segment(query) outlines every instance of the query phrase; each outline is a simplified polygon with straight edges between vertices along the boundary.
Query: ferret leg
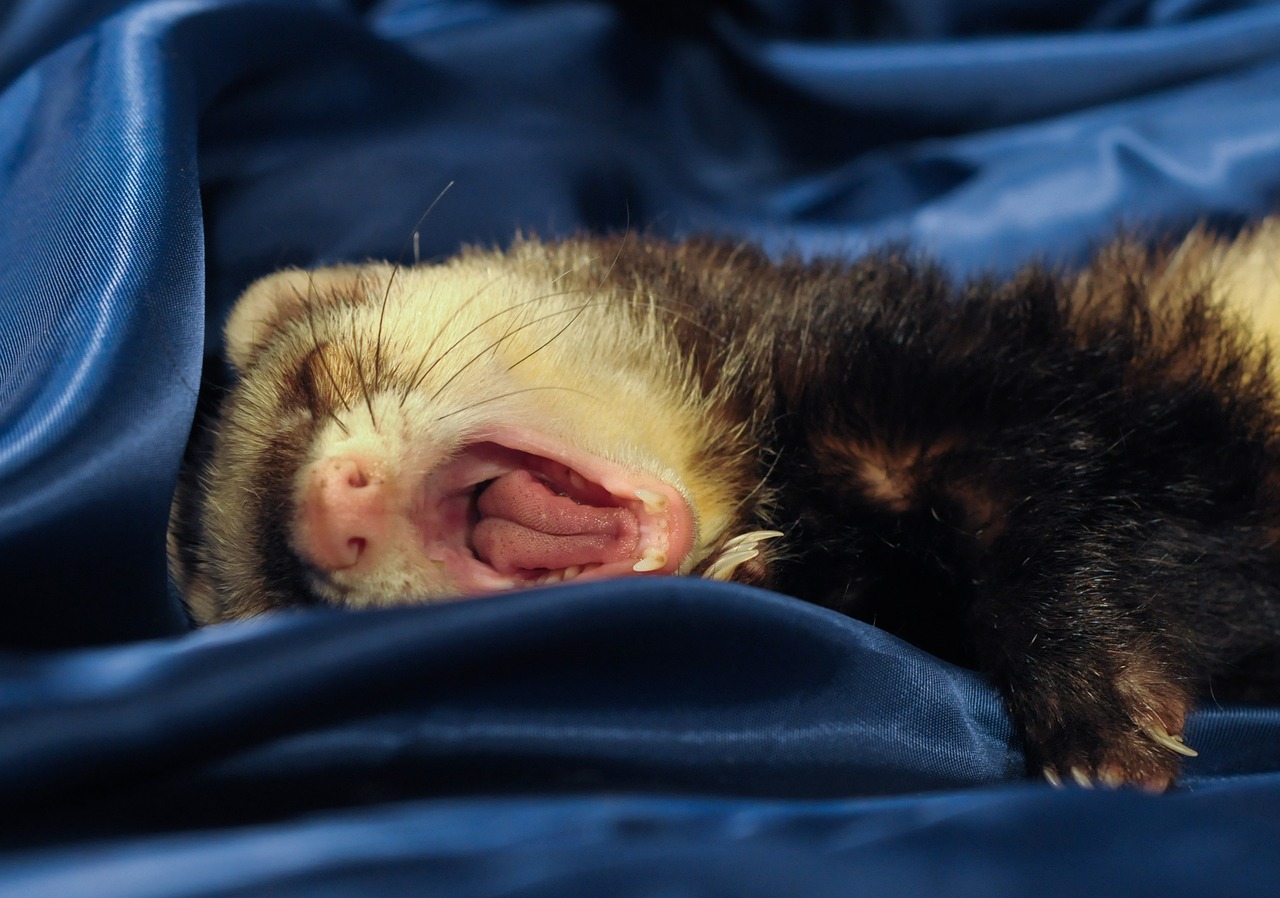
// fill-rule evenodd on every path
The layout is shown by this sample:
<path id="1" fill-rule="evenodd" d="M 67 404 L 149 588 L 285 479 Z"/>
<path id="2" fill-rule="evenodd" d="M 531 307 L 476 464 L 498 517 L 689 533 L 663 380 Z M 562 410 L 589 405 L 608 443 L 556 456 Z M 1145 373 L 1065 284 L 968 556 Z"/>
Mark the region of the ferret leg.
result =
<path id="1" fill-rule="evenodd" d="M 1105 522 L 1084 528 L 1067 528 L 1035 545 L 1010 531 L 1006 545 L 993 551 L 984 584 L 971 611 L 971 626 L 979 664 L 999 680 L 1012 714 L 1023 735 L 1029 768 L 1054 783 L 1133 785 L 1160 792 L 1175 780 L 1183 758 L 1196 753 L 1182 741 L 1183 726 L 1193 701 L 1195 658 L 1183 642 L 1189 634 L 1173 632 L 1162 624 L 1160 609 L 1166 590 L 1194 590 L 1196 579 L 1184 571 L 1151 569 L 1149 536 L 1115 535 L 1124 525 Z"/>

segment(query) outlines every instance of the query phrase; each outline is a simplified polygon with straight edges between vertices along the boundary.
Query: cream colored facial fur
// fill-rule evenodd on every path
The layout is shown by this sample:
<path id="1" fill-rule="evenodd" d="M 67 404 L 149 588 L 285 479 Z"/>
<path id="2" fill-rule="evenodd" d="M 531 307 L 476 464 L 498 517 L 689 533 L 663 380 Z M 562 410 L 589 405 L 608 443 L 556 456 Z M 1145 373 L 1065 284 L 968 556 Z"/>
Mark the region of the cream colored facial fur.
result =
<path id="1" fill-rule="evenodd" d="M 331 412 L 315 424 L 307 461 L 339 452 L 364 453 L 382 460 L 375 476 L 407 484 L 423 478 L 465 444 L 496 428 L 536 432 L 672 486 L 689 503 L 698 521 L 694 548 L 680 567 L 686 573 L 726 537 L 741 489 L 727 484 L 700 462 L 701 447 L 729 440 L 686 370 L 673 367 L 658 298 L 626 291 L 599 275 L 609 260 L 573 257 L 574 244 L 548 254 L 545 247 L 518 244 L 505 254 L 472 251 L 440 265 L 396 268 L 383 264 L 276 273 L 251 286 L 226 325 L 228 354 L 241 380 L 224 410 L 225 428 L 238 439 L 220 441 L 207 475 L 209 533 L 250 535 L 258 529 L 242 500 L 256 489 L 250 473 L 283 430 L 306 430 L 305 412 L 281 399 L 303 370 Z M 336 582 L 343 605 L 367 606 L 456 597 L 457 590 L 440 566 L 405 552 L 369 575 Z M 224 536 L 205 549 L 227 575 L 215 600 L 213 583 L 199 576 L 181 585 L 195 616 L 203 622 L 254 611 L 254 548 Z"/>

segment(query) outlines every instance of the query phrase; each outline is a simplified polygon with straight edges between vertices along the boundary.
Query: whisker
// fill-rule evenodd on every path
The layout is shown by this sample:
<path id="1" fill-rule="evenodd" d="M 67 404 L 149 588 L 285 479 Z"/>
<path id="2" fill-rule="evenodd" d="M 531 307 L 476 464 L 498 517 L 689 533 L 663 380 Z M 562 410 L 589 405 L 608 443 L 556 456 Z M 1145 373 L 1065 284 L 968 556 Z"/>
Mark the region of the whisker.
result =
<path id="1" fill-rule="evenodd" d="M 356 313 L 353 306 L 350 314 L 351 332 L 351 348 L 348 354 L 356 373 L 373 429 L 377 431 L 378 425 L 372 404 L 371 392 L 365 375 L 363 361 L 364 355 L 361 344 L 361 336 L 358 330 Z M 377 374 L 375 370 L 375 378 Z"/>
<path id="2" fill-rule="evenodd" d="M 632 291 L 633 296 L 617 300 L 639 308 L 644 307 L 664 314 L 673 319 L 678 320 L 700 331 L 722 343 L 726 344 L 730 341 L 726 335 L 690 317 L 686 314 L 670 306 L 634 295 L 640 292 L 639 288 Z"/>
<path id="3" fill-rule="evenodd" d="M 742 497 L 736 505 L 739 512 L 747 508 L 749 504 L 766 485 L 771 483 L 776 468 L 781 460 L 781 454 L 775 451 L 768 467 L 752 489 Z"/>
<path id="4" fill-rule="evenodd" d="M 479 406 L 517 395 L 530 392 L 555 390 L 575 393 L 597 402 L 601 401 L 601 397 L 575 388 L 556 386 L 539 386 L 525 388 L 495 395 L 469 404 L 465 407 L 449 412 L 434 419 L 437 422 L 471 410 Z"/>
<path id="5" fill-rule="evenodd" d="M 593 287 L 576 287 L 551 291 L 505 306 L 466 330 L 441 351 L 436 353 L 435 347 L 446 337 L 451 325 L 503 277 L 514 276 L 509 271 L 481 285 L 460 303 L 456 304 L 442 325 L 436 330 L 427 347 L 405 378 L 400 397 L 400 407 L 404 406 L 410 396 L 421 387 L 438 367 L 455 355 L 470 338 L 508 315 L 508 323 L 502 333 L 460 365 L 431 395 L 431 401 L 436 401 L 468 370 L 487 354 L 492 354 L 521 331 L 557 316 L 572 315 L 569 319 L 545 340 L 508 366 L 507 371 L 515 369 L 565 334 L 582 316 L 590 306 L 606 302 L 614 302 L 648 310 L 661 316 L 680 321 L 720 342 L 725 342 L 727 337 L 681 310 L 643 294 L 640 288 L 604 291 L 600 289 L 611 280 L 627 248 L 624 237 Z M 592 298 L 583 304 L 559 310 L 524 321 L 520 313 L 551 299 L 586 292 Z M 584 266 L 572 266 L 550 279 L 553 286 Z M 598 258 L 583 263 L 587 267 L 593 267 L 604 261 Z"/>
<path id="6" fill-rule="evenodd" d="M 540 345 L 509 366 L 506 370 L 511 371 L 522 363 L 548 346 L 566 332 L 580 318 L 587 308 L 594 304 L 594 300 L 578 307 L 571 318 L 558 330 Z M 545 320 L 559 313 L 554 313 L 529 323 L 530 325 L 539 320 Z M 506 340 L 507 334 L 502 339 Z"/>
<path id="7" fill-rule="evenodd" d="M 414 378 L 406 389 L 405 395 L 418 387 L 438 364 L 446 358 L 468 338 L 502 316 L 510 314 L 530 305 L 553 298 L 566 296 L 579 291 L 569 290 L 543 294 L 507 307 L 487 317 L 460 336 L 423 371 L 419 375 L 418 370 L 427 357 L 426 353 L 410 376 Z M 448 321 L 437 331 L 437 336 L 432 341 L 432 345 L 444 331 L 459 311 L 455 310 Z M 481 355 L 495 347 L 493 343 L 479 354 Z M 502 339 L 511 335 L 515 331 L 508 331 Z M 563 310 L 556 314 L 564 314 Z"/>
<path id="8" fill-rule="evenodd" d="M 572 274 L 581 270 L 582 268 L 587 267 L 598 261 L 598 257 L 591 257 L 586 260 L 580 265 L 574 265 L 565 269 L 558 274 L 552 277 L 550 283 L 553 285 Z"/>
<path id="9" fill-rule="evenodd" d="M 447 379 L 436 391 L 430 399 L 434 401 L 463 373 L 473 364 L 485 355 L 490 352 L 499 344 L 506 341 L 519 332 L 542 322 L 561 315 L 576 313 L 573 320 L 576 320 L 583 310 L 593 304 L 589 302 L 581 306 L 562 309 L 532 320 L 509 331 L 474 355 Z M 563 328 L 557 333 L 563 333 Z"/>
<path id="10" fill-rule="evenodd" d="M 618 249 L 605 272 L 602 275 L 597 285 L 597 289 L 601 289 L 611 276 L 617 265 L 627 244 L 627 240 L 630 235 L 629 226 L 628 222 L 628 230 L 624 232 L 619 241 Z"/>
<path id="11" fill-rule="evenodd" d="M 390 293 L 397 275 L 401 269 L 401 264 L 398 260 L 393 268 L 384 291 L 379 311 L 378 324 L 375 339 L 374 368 L 374 375 L 375 381 L 381 381 L 381 365 L 384 323 Z"/>
<path id="12" fill-rule="evenodd" d="M 459 304 L 449 315 L 438 329 L 422 353 L 418 363 L 409 375 L 409 384 L 402 397 L 401 406 L 408 395 L 421 384 L 439 362 L 449 355 L 464 339 L 505 311 L 497 313 L 474 327 L 460 337 L 431 363 L 425 371 L 421 370 L 423 365 L 431 356 L 437 342 L 462 312 L 474 302 L 486 291 L 501 279 L 510 275 L 506 273 L 485 283 Z M 430 301 L 434 299 L 434 286 Z"/>
<path id="13" fill-rule="evenodd" d="M 294 290 L 295 294 L 307 310 L 307 320 L 313 343 L 314 355 L 319 358 L 322 368 L 329 380 L 334 392 L 345 411 L 350 412 L 350 408 L 330 366 L 318 334 L 315 318 L 314 300 L 317 296 L 312 272 L 308 272 L 308 288 L 305 296 Z M 348 435 L 349 431 L 333 410 L 326 407 L 325 411 L 342 431 L 344 435 Z"/>
<path id="14" fill-rule="evenodd" d="M 624 302 L 638 308 L 645 307 L 685 323 L 722 343 L 726 344 L 730 341 L 727 336 L 711 327 L 696 320 L 668 305 L 656 302 L 651 298 L 646 299 L 639 296 L 642 291 L 639 287 L 630 289 L 614 288 L 620 296 L 616 301 L 606 293 L 605 302 Z M 598 256 L 588 260 L 584 265 L 571 267 L 552 278 L 551 283 L 555 284 L 566 277 L 598 260 Z M 597 291 L 603 286 L 620 260 L 623 248 L 620 247 L 609 267 L 598 283 Z M 620 298 L 625 293 L 631 293 L 630 298 Z M 581 291 L 586 288 L 574 288 Z"/>
<path id="15" fill-rule="evenodd" d="M 500 280 L 495 278 L 480 287 L 454 309 L 436 333 L 407 378 L 400 399 L 401 408 L 409 397 L 443 361 L 452 355 L 468 338 L 505 315 L 512 315 L 534 304 L 576 293 L 586 292 L 591 288 L 575 287 L 560 291 L 551 291 L 508 306 L 490 315 L 454 340 L 444 351 L 433 357 L 433 348 L 463 311 Z M 722 343 L 727 342 L 727 337 L 675 308 L 649 298 L 641 299 L 638 288 L 631 290 L 631 297 L 593 296 L 592 301 L 585 305 L 557 312 L 552 315 L 571 313 L 575 316 L 545 342 L 511 365 L 508 370 L 522 363 L 558 338 L 575 323 L 588 306 L 601 302 L 621 302 L 647 308 L 693 327 Z M 508 330 L 465 364 L 432 396 L 434 400 L 463 371 L 486 353 L 494 351 L 515 333 L 551 316 L 545 316 Z M 602 285 L 611 277 L 626 247 L 620 246 L 598 283 Z M 582 267 L 576 266 L 567 269 L 550 281 L 555 284 Z M 591 265 L 594 260 L 590 260 L 584 265 Z"/>
<path id="16" fill-rule="evenodd" d="M 326 407 L 324 410 L 327 417 L 331 419 L 339 428 L 345 436 L 349 436 L 349 431 L 345 425 L 333 409 Z"/>
<path id="17" fill-rule="evenodd" d="M 384 320 L 389 298 L 397 276 L 403 267 L 403 259 L 406 247 L 402 247 L 390 274 L 383 295 L 379 315 L 374 358 L 374 382 L 381 382 L 381 356 L 383 341 Z M 451 188 L 455 182 L 449 181 L 437 195 L 415 224 L 411 232 L 415 265 L 419 263 L 420 228 L 439 202 Z"/>

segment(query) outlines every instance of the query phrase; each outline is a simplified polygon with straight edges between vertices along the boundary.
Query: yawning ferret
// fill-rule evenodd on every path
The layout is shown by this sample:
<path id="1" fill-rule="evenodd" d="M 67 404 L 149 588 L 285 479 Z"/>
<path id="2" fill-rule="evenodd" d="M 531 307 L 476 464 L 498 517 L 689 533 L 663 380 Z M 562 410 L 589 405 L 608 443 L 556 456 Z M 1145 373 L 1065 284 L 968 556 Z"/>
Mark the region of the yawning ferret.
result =
<path id="1" fill-rule="evenodd" d="M 170 534 L 172 570 L 195 619 L 206 624 L 308 602 L 357 607 L 436 601 L 560 581 L 681 574 L 770 586 L 874 622 L 937 654 L 988 672 L 1001 685 L 1033 768 L 1049 779 L 1166 788 L 1191 750 L 1179 737 L 1194 696 L 1280 699 L 1280 409 L 1271 346 L 1280 329 L 1280 222 L 1271 220 L 1227 243 L 1199 231 L 1165 251 L 1120 241 L 1070 277 L 1031 267 L 1007 282 L 952 283 L 936 266 L 886 252 L 858 261 L 772 261 L 752 246 L 628 237 L 516 243 L 507 251 L 470 250 L 443 264 L 408 267 L 376 264 L 276 273 L 249 288 L 226 325 L 227 352 L 239 379 L 178 491 Z"/>

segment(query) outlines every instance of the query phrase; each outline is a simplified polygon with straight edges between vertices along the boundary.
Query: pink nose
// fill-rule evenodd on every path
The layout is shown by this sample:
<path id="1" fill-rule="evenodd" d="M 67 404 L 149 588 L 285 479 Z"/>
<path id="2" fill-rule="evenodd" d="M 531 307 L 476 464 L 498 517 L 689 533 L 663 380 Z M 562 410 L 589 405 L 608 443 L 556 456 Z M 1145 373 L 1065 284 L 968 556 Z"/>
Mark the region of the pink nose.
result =
<path id="1" fill-rule="evenodd" d="M 388 507 L 387 490 L 383 482 L 370 474 L 367 464 L 355 457 L 337 457 L 322 460 L 314 465 L 309 475 L 300 503 L 299 538 L 301 553 L 312 563 L 323 570 L 338 571 L 354 567 L 375 548 L 385 530 Z"/>

